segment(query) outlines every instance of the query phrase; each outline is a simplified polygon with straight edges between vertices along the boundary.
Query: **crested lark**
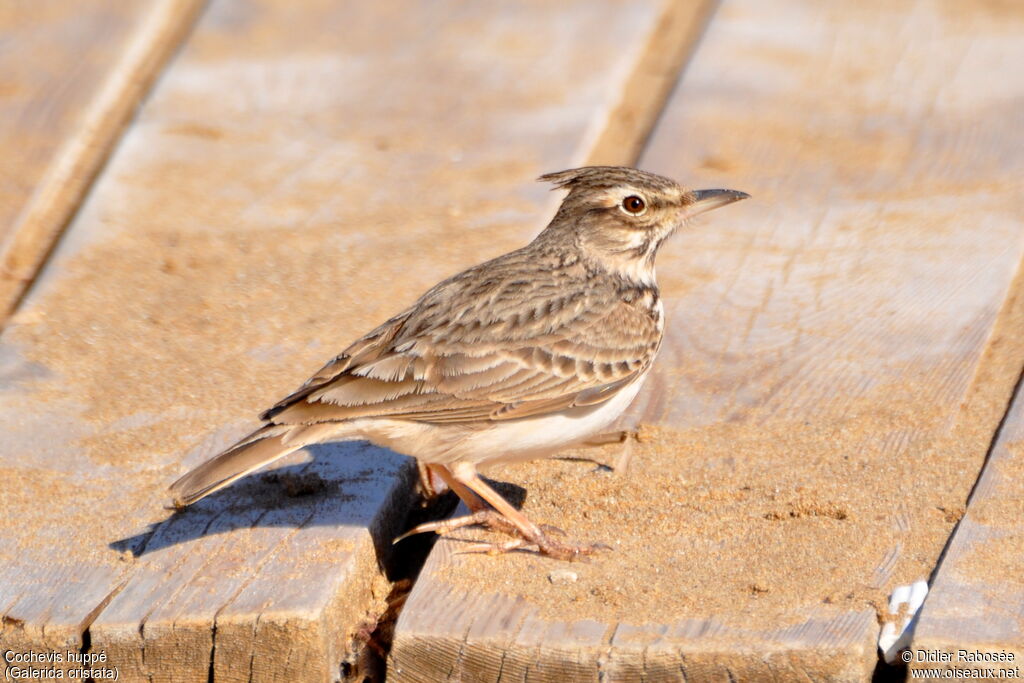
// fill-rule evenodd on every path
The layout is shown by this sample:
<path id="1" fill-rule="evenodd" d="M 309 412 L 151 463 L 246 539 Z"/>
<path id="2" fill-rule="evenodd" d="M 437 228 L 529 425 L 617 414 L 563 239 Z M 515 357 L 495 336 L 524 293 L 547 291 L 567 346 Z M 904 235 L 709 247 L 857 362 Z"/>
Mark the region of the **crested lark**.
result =
<path id="1" fill-rule="evenodd" d="M 688 191 L 669 179 L 626 167 L 586 167 L 540 177 L 569 191 L 551 223 L 527 246 L 471 268 L 437 284 L 409 308 L 353 343 L 296 391 L 260 416 L 265 424 L 243 440 L 180 478 L 170 488 L 175 507 L 186 506 L 260 467 L 306 445 L 333 440 L 366 440 L 418 458 L 465 502 L 473 514 L 460 519 L 422 525 L 411 532 L 447 530 L 469 524 L 481 524 L 514 536 L 510 542 L 477 546 L 490 551 L 530 548 L 554 557 L 571 559 L 595 549 L 554 539 L 506 501 L 479 477 L 477 467 L 541 457 L 599 432 L 621 414 L 637 394 L 660 347 L 664 326 L 663 311 L 655 278 L 655 256 L 660 245 L 690 217 L 749 196 L 733 190 Z"/>

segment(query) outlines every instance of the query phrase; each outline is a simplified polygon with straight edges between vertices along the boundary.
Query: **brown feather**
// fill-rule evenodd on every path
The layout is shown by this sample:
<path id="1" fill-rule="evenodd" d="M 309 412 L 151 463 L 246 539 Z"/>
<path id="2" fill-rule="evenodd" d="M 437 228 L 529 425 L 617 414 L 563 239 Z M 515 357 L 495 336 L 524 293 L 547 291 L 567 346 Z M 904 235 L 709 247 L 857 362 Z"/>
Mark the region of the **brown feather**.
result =
<path id="1" fill-rule="evenodd" d="M 172 503 L 175 508 L 182 508 L 223 487 L 250 472 L 288 454 L 297 448 L 284 445 L 281 437 L 288 432 L 289 428 L 271 425 L 260 428 L 228 449 L 194 469 L 174 482 L 169 489 L 172 497 Z"/>

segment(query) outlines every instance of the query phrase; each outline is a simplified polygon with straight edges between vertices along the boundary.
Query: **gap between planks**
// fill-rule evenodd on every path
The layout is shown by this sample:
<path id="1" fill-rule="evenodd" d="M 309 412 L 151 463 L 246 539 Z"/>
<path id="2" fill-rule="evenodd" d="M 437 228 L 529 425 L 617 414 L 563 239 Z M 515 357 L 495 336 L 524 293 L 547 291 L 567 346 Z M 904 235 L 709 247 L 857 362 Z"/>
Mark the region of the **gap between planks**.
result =
<path id="1" fill-rule="evenodd" d="M 85 110 L 77 127 L 55 151 L 47 169 L 23 207 L 0 249 L 0 329 L 19 304 L 112 151 L 135 110 L 198 18 L 206 0 L 159 0 L 141 26 L 137 28 L 116 65 L 105 78 Z"/>
<path id="2" fill-rule="evenodd" d="M 687 62 L 699 44 L 701 36 L 714 13 L 718 0 L 666 0 L 661 14 L 638 58 L 620 88 L 621 96 L 619 102 L 595 128 L 595 135 L 589 151 L 579 165 L 635 165 L 674 87 L 681 79 Z"/>
<path id="3" fill-rule="evenodd" d="M 983 673 L 993 668 L 1020 668 L 1024 656 L 1024 556 L 1020 553 L 1024 531 L 1021 518 L 1011 513 L 1024 502 L 1019 474 L 1024 471 L 1020 447 L 1024 440 L 1024 361 L 1018 352 L 1019 375 L 1007 402 L 1004 417 L 994 434 L 988 455 L 966 503 L 966 511 L 954 528 L 929 580 L 929 593 L 910 627 L 913 631 L 910 648 L 913 658 L 909 667 L 919 674 L 926 670 L 945 669 Z M 1018 332 L 1024 325 L 1024 264 L 1023 260 L 1017 272 L 1000 326 L 993 334 L 993 346 L 1008 343 L 1019 352 L 1020 338 Z M 1011 653 L 1012 661 L 961 661 L 958 651 L 963 650 L 990 653 Z M 919 661 L 918 652 L 949 654 L 947 662 Z M 1000 574 L 988 577 L 985 570 L 997 568 Z M 986 553 L 987 560 L 981 563 L 974 558 L 980 553 Z"/>

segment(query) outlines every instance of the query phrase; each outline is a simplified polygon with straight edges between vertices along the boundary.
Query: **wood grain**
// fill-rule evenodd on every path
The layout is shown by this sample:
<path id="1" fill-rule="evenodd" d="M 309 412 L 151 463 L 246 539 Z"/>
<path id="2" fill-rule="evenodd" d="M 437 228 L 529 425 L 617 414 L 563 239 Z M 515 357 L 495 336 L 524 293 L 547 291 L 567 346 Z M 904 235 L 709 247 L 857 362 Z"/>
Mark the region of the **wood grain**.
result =
<path id="1" fill-rule="evenodd" d="M 635 450 L 627 484 L 613 483 L 598 471 L 551 461 L 510 469 L 509 480 L 527 486 L 524 511 L 583 540 L 602 540 L 616 548 L 577 570 L 580 579 L 557 590 L 546 579 L 553 564 L 519 554 L 492 559 L 454 555 L 463 538 L 439 541 L 398 622 L 390 669 L 398 681 L 427 678 L 518 679 L 530 661 L 530 680 L 548 680 L 557 666 L 581 666 L 588 678 L 615 678 L 622 672 L 657 680 L 869 680 L 877 662 L 875 609 L 894 587 L 929 575 L 979 471 L 1024 361 L 1019 269 L 1024 246 L 1021 194 L 1014 184 L 1024 167 L 1020 80 L 1013 77 L 1024 51 L 1018 39 L 1024 15 L 1016 5 L 931 2 L 811 3 L 794 0 L 726 0 L 719 7 L 638 164 L 697 186 L 744 189 L 754 197 L 683 231 L 658 257 L 669 331 L 653 375 L 638 398 L 631 419 L 655 426 L 653 443 Z"/>
<path id="2" fill-rule="evenodd" d="M 440 680 L 489 681 L 641 680 L 763 680 L 767 668 L 770 680 L 861 680 L 870 677 L 875 646 L 871 633 L 875 615 L 871 612 L 831 613 L 826 609 L 805 611 L 805 619 L 796 625 L 767 629 L 744 628 L 721 622 L 715 616 L 683 618 L 662 624 L 615 622 L 594 619 L 560 620 L 544 615 L 528 598 L 499 593 L 467 592 L 450 581 L 458 576 L 458 544 L 443 540 L 436 545 L 400 617 L 389 665 L 389 679 L 427 683 Z"/>
<path id="3" fill-rule="evenodd" d="M 407 462 L 385 451 L 354 446 L 310 449 L 283 463 L 281 474 L 294 484 L 315 474 L 309 495 L 288 496 L 285 484 L 254 476 L 170 518 L 163 508 L 167 483 L 253 427 L 252 416 L 294 387 L 348 342 L 407 305 L 422 290 L 452 272 L 520 245 L 535 234 L 554 195 L 532 178 L 587 158 L 595 129 L 605 124 L 663 12 L 661 2 L 356 3 L 218 0 L 210 4 L 180 55 L 160 80 L 0 340 L 2 366 L 0 471 L 8 485 L 0 489 L 0 610 L 5 648 L 80 648 L 87 629 L 92 652 L 106 652 L 124 680 L 322 680 L 333 680 L 355 658 L 356 630 L 383 610 L 382 562 L 388 539 L 410 500 Z"/>
<path id="4" fill-rule="evenodd" d="M 132 113 L 199 13 L 204 0 L 148 0 L 126 3 L 91 0 L 69 3 L 58 0 L 15 0 L 0 7 L 0 29 L 4 34 L 0 57 L 0 147 L 5 150 L 5 161 L 0 172 L 0 323 L 11 312 L 89 187 Z"/>
<path id="5" fill-rule="evenodd" d="M 1024 495 L 1021 485 L 1024 475 L 1024 399 L 1019 390 L 970 499 L 966 510 L 930 583 L 930 591 L 919 613 L 910 649 L 913 656 L 910 667 L 919 671 L 940 669 L 973 670 L 985 678 L 987 669 L 1019 669 L 1024 658 Z M 939 652 L 948 653 L 947 662 L 929 661 L 919 653 L 934 654 Z M 975 653 L 1013 657 L 996 660 L 974 657 Z"/>

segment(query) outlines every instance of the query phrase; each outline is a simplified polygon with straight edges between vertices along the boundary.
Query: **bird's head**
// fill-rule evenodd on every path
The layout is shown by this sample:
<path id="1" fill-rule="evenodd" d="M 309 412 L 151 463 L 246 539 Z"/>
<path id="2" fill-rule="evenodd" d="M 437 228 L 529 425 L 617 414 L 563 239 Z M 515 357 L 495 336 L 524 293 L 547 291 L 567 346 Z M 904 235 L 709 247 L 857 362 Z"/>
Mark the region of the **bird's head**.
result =
<path id="1" fill-rule="evenodd" d="M 606 267 L 621 271 L 632 279 L 653 281 L 655 256 L 660 245 L 689 219 L 699 214 L 748 197 L 746 193 L 733 190 L 687 190 L 669 178 L 627 167 L 594 166 L 568 170 L 541 176 L 540 180 L 554 183 L 556 187 L 570 190 L 545 233 L 573 238 L 578 245 Z"/>

